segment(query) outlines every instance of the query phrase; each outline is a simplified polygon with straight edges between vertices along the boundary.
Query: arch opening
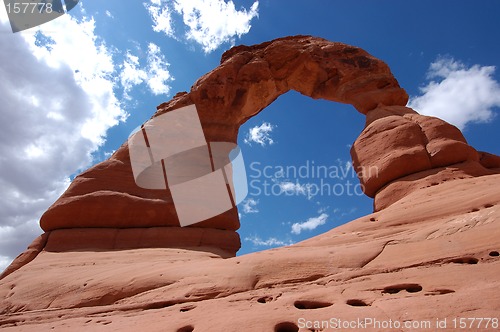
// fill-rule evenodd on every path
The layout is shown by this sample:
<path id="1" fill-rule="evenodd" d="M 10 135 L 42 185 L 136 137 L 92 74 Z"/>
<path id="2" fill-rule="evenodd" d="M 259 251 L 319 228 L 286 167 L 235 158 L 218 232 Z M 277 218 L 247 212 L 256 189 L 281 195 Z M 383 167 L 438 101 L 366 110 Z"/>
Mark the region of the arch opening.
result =
<path id="1" fill-rule="evenodd" d="M 160 105 L 152 120 L 168 112 L 195 104 L 206 142 L 225 142 L 236 143 L 240 126 L 267 107 L 280 96 L 291 90 L 311 98 L 353 105 L 359 112 L 364 114 L 380 105 L 405 105 L 408 98 L 406 93 L 398 84 L 387 65 L 359 48 L 310 36 L 292 36 L 252 46 L 237 46 L 224 53 L 219 66 L 195 82 L 189 92 L 178 93 L 168 102 Z M 131 245 L 126 240 L 129 231 L 140 232 L 145 243 L 134 244 L 138 246 L 159 246 L 194 248 L 215 248 L 222 251 L 225 256 L 234 256 L 241 243 L 236 231 L 240 226 L 237 209 L 233 208 L 217 216 L 186 227 L 180 227 L 170 187 L 165 190 L 153 190 L 141 188 L 136 184 L 131 169 L 129 145 L 124 144 L 111 158 L 79 175 L 64 194 L 42 216 L 40 223 L 45 231 L 68 229 L 68 232 L 78 232 L 79 236 L 93 237 L 92 229 L 108 228 L 109 232 L 99 232 L 101 238 L 112 239 L 109 246 L 113 248 Z M 67 243 L 68 248 L 73 248 L 75 244 Z M 87 233 L 74 230 L 89 229 Z M 115 208 L 109 209 L 110 203 Z"/>
<path id="2" fill-rule="evenodd" d="M 316 236 L 353 219 L 371 212 L 372 200 L 363 193 L 356 173 L 353 168 L 349 150 L 352 144 L 364 127 L 364 116 L 352 110 L 352 106 L 323 100 L 314 100 L 294 91 L 289 91 L 278 98 L 261 112 L 250 119 L 240 127 L 237 141 L 243 152 L 249 187 L 248 197 L 238 206 L 240 228 L 241 248 L 237 255 L 289 245 Z"/>

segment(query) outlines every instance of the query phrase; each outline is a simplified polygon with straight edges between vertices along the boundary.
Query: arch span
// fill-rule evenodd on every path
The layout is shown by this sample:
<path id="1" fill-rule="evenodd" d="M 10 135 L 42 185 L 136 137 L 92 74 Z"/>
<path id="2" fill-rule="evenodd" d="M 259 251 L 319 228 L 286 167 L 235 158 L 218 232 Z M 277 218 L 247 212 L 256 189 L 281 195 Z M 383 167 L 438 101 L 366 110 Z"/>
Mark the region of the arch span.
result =
<path id="1" fill-rule="evenodd" d="M 485 175 L 500 167 L 500 162 L 496 156 L 481 154 L 468 145 L 460 131 L 442 120 L 423 116 L 406 107 L 408 96 L 395 79 L 386 64 L 359 48 L 310 36 L 296 36 L 282 38 L 252 46 L 237 46 L 224 53 L 219 66 L 199 79 L 188 92 L 177 93 L 169 102 L 160 105 L 154 117 L 190 104 L 196 104 L 206 140 L 236 142 L 239 127 L 249 118 L 257 114 L 282 94 L 292 89 L 315 99 L 319 98 L 352 105 L 367 118 L 366 127 L 354 144 L 351 152 L 356 170 L 376 167 L 379 172 L 359 175 L 366 194 L 375 198 L 375 209 L 382 209 L 420 187 L 460 177 Z M 215 247 L 233 256 L 241 245 L 236 231 L 239 227 L 238 212 L 234 209 L 190 227 L 180 228 L 169 190 L 150 190 L 137 187 L 132 176 L 128 146 L 125 142 L 109 159 L 80 174 L 61 197 L 42 215 L 41 226 L 46 231 L 55 231 L 51 237 L 57 237 L 57 230 L 68 229 L 81 238 L 94 239 L 99 236 L 109 248 L 156 246 L 179 247 Z M 108 228 L 104 232 L 95 228 Z"/>

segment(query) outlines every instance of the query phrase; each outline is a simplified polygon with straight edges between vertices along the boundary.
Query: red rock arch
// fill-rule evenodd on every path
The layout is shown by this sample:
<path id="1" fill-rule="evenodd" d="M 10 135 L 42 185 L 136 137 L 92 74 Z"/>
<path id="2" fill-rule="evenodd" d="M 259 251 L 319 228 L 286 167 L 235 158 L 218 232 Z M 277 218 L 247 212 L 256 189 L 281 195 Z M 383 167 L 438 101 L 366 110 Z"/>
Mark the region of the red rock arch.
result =
<path id="1" fill-rule="evenodd" d="M 192 104 L 196 105 L 207 141 L 221 141 L 236 142 L 239 127 L 249 118 L 257 114 L 282 94 L 292 89 L 315 99 L 319 98 L 352 105 L 367 117 L 366 127 L 354 144 L 351 150 L 355 168 L 375 166 L 380 170 L 375 176 L 360 176 L 368 196 L 375 197 L 375 209 L 381 209 L 422 186 L 458 177 L 486 175 L 492 172 L 479 163 L 481 156 L 489 160 L 488 168 L 500 167 L 500 162 L 493 156 L 481 155 L 467 144 L 459 130 L 439 119 L 422 116 L 405 106 L 409 97 L 395 79 L 386 64 L 359 48 L 308 36 L 296 36 L 278 39 L 254 46 L 237 46 L 224 53 L 219 66 L 199 79 L 188 92 L 178 93 L 172 100 L 159 106 L 155 116 Z M 170 194 L 168 190 L 146 190 L 136 186 L 132 175 L 128 147 L 125 143 L 107 160 L 80 174 L 72 183 L 68 189 L 41 218 L 41 226 L 46 231 L 65 229 L 78 230 L 80 237 L 106 237 L 110 248 L 135 246 L 216 247 L 232 255 L 239 249 L 240 243 L 236 230 L 240 227 L 236 208 L 188 228 L 180 228 Z M 452 171 L 445 167 L 457 165 Z M 106 233 L 95 228 L 107 228 Z"/>

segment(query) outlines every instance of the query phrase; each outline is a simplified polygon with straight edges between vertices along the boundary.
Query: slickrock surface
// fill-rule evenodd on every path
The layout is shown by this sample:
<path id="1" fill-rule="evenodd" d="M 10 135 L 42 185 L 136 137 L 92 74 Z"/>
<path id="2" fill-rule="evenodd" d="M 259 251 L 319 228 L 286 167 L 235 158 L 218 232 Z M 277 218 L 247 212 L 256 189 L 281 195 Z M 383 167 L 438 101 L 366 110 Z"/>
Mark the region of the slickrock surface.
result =
<path id="1" fill-rule="evenodd" d="M 8 331 L 102 331 L 298 331 L 300 317 L 311 321 L 335 318 L 346 320 L 370 318 L 395 321 L 447 319 L 449 328 L 453 317 L 499 317 L 500 307 L 500 256 L 500 174 L 453 181 L 419 190 L 381 211 L 356 220 L 316 237 L 292 246 L 226 259 L 214 253 L 176 249 L 151 248 L 101 251 L 79 249 L 63 251 L 56 247 L 45 248 L 33 261 L 0 281 L 0 327 Z M 278 324 L 290 322 L 288 329 L 284 327 L 275 329 Z"/>
<path id="2" fill-rule="evenodd" d="M 451 320 L 456 317 L 483 317 L 500 318 L 500 257 L 500 157 L 476 150 L 470 146 L 457 128 L 439 119 L 420 115 L 406 106 L 408 97 L 391 73 L 387 65 L 358 48 L 313 37 L 296 35 L 253 46 L 238 46 L 224 53 L 220 66 L 199 79 L 189 92 L 179 93 L 170 101 L 159 106 L 155 116 L 192 104 L 196 105 L 207 141 L 236 142 L 239 127 L 281 95 L 292 89 L 311 97 L 351 104 L 366 117 L 366 126 L 352 147 L 351 154 L 367 196 L 374 197 L 374 213 L 293 246 L 233 257 L 240 246 L 238 233 L 239 223 L 236 209 L 192 226 L 180 228 L 169 190 L 146 190 L 135 185 L 126 142 L 112 157 L 81 174 L 40 220 L 45 232 L 0 275 L 0 329 L 20 331 L 194 331 L 323 331 L 303 327 L 306 321 L 353 320 L 368 318 L 384 321 L 434 321 L 446 318 L 449 330 L 455 330 Z M 368 330 L 386 331 L 391 329 L 368 326 Z"/>

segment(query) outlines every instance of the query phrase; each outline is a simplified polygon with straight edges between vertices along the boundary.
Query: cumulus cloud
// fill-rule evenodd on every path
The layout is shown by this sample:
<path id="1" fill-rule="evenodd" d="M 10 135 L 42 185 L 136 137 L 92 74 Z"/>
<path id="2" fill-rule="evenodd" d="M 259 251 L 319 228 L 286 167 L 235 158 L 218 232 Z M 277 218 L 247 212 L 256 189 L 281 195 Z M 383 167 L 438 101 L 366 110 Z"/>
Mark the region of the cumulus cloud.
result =
<path id="1" fill-rule="evenodd" d="M 139 61 L 139 57 L 131 54 L 128 50 L 123 61 L 122 68 L 120 74 L 120 80 L 124 90 L 124 97 L 127 99 L 131 99 L 129 93 L 133 87 L 142 83 L 146 80 L 148 76 L 147 72 L 140 67 Z"/>
<path id="2" fill-rule="evenodd" d="M 267 122 L 263 122 L 260 126 L 256 126 L 252 128 L 250 128 L 244 140 L 245 144 L 251 145 L 252 142 L 259 144 L 262 146 L 266 146 L 267 144 L 272 145 L 274 142 L 270 135 L 275 127 L 275 126 Z"/>
<path id="3" fill-rule="evenodd" d="M 292 224 L 291 231 L 294 234 L 299 234 L 304 230 L 313 230 L 320 226 L 325 224 L 329 216 L 329 215 L 325 213 L 321 213 L 318 217 L 313 217 L 304 222 L 300 222 Z"/>
<path id="4" fill-rule="evenodd" d="M 160 47 L 153 43 L 149 43 L 148 48 L 147 63 L 148 61 L 148 73 L 147 84 L 151 91 L 154 95 L 165 94 L 169 94 L 170 88 L 167 83 L 173 79 L 170 74 L 168 70 L 169 65 L 166 61 L 161 51 Z"/>
<path id="5" fill-rule="evenodd" d="M 176 38 L 176 32 L 174 31 L 173 14 L 181 15 L 183 24 L 186 26 L 185 39 L 194 41 L 200 45 L 206 53 L 212 52 L 225 43 L 229 43 L 233 46 L 236 39 L 249 32 L 251 25 L 250 23 L 253 18 L 258 17 L 258 10 L 259 2 L 255 1 L 249 9 L 242 8 L 237 10 L 233 1 L 217 0 L 201 0 L 181 1 L 177 0 L 172 3 L 165 0 L 151 0 L 144 4 L 149 13 L 153 22 L 152 28 L 155 32 L 164 32 L 167 36 Z"/>
<path id="6" fill-rule="evenodd" d="M 68 186 L 70 175 L 89 166 L 93 161 L 92 154 L 104 143 L 108 129 L 127 119 L 127 114 L 122 108 L 114 93 L 113 73 L 115 68 L 110 50 L 94 33 L 95 25 L 92 19 L 76 20 L 68 14 L 50 22 L 26 33 L 12 34 L 8 25 L 5 12 L 0 10 L 2 37 L 0 41 L 0 69 L 0 102 L 2 106 L 0 126 L 0 197 L 0 270 L 4 267 L 32 241 L 41 231 L 38 224 L 40 216 Z"/>
<path id="7" fill-rule="evenodd" d="M 132 54 L 130 50 L 128 50 L 121 65 L 120 80 L 124 90 L 124 98 L 131 100 L 129 93 L 134 87 L 143 83 L 146 83 L 151 93 L 155 95 L 164 94 L 168 94 L 170 91 L 170 87 L 169 83 L 174 80 L 168 69 L 169 64 L 166 60 L 159 46 L 153 43 L 149 43 L 145 65 L 141 65 L 139 57 Z"/>
<path id="8" fill-rule="evenodd" d="M 250 237 L 245 237 L 244 240 L 250 242 L 254 245 L 256 246 L 275 247 L 281 246 L 292 245 L 293 243 L 292 241 L 288 240 L 281 240 L 274 237 L 271 237 L 265 240 L 257 236 L 252 236 Z"/>
<path id="9" fill-rule="evenodd" d="M 312 187 L 313 185 L 309 183 L 303 184 L 302 184 L 297 181 L 295 183 L 290 181 L 284 181 L 280 182 L 276 182 L 282 192 L 286 195 L 302 195 L 307 196 L 308 199 L 310 199 L 314 196 L 312 192 Z"/>
<path id="10" fill-rule="evenodd" d="M 282 191 L 286 193 L 299 194 L 305 194 L 307 190 L 306 186 L 301 184 L 297 182 L 295 183 L 289 181 L 279 182 L 279 186 Z"/>
<path id="11" fill-rule="evenodd" d="M 174 33 L 171 14 L 171 10 L 166 0 L 150 0 L 150 2 L 144 4 L 153 22 L 152 29 L 156 32 L 163 32 L 170 37 L 174 37 Z"/>
<path id="12" fill-rule="evenodd" d="M 410 99 L 409 105 L 420 113 L 425 115 L 436 116 L 462 129 L 469 123 L 483 123 L 491 121 L 495 116 L 493 108 L 500 107 L 500 85 L 494 78 L 495 67 L 478 65 L 468 66 L 450 57 L 440 57 L 430 65 L 427 77 L 429 82 L 419 90 L 423 93 Z"/>
<path id="13" fill-rule="evenodd" d="M 241 203 L 242 211 L 243 213 L 247 214 L 252 213 L 256 213 L 260 211 L 255 207 L 258 205 L 258 201 L 252 198 L 248 198 Z"/>
<path id="14" fill-rule="evenodd" d="M 248 33 L 251 27 L 250 22 L 253 18 L 258 16 L 258 1 L 254 2 L 249 10 L 244 9 L 236 10 L 233 1 L 215 0 L 194 0 L 190 1 L 175 1 L 175 10 L 182 14 L 184 23 L 188 28 L 186 36 L 189 40 L 193 40 L 200 44 L 207 53 L 215 50 L 222 44 L 228 42 L 234 45 L 236 36 L 240 37 L 244 34 Z"/>

